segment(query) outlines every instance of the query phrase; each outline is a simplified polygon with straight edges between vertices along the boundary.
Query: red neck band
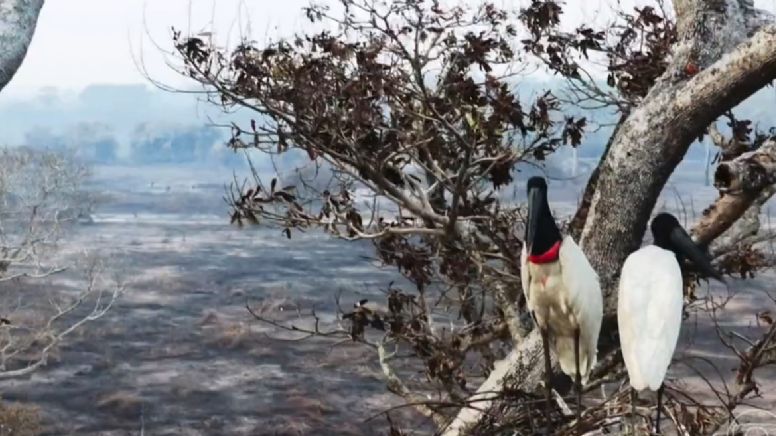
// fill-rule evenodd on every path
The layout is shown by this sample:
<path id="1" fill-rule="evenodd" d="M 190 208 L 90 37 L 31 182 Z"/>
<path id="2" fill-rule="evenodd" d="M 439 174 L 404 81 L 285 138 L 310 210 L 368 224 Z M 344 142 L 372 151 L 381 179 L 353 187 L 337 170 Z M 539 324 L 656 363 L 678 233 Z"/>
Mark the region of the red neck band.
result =
<path id="1" fill-rule="evenodd" d="M 541 264 L 548 263 L 556 261 L 559 257 L 559 252 L 561 244 L 561 241 L 558 241 L 548 250 L 544 253 L 537 255 L 529 255 L 527 259 L 530 262 L 536 264 Z"/>

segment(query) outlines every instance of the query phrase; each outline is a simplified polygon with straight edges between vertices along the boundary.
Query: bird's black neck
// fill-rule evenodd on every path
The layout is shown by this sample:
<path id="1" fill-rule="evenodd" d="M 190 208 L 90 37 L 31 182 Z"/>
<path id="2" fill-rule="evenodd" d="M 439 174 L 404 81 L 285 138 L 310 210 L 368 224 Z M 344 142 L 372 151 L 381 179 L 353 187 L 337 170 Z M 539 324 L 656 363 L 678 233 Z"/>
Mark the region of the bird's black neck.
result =
<path id="1" fill-rule="evenodd" d="M 679 265 L 683 270 L 685 255 L 670 241 L 670 237 L 666 234 L 662 233 L 660 234 L 653 235 L 653 244 L 658 247 L 668 251 L 671 251 L 675 256 Z"/>
<path id="2" fill-rule="evenodd" d="M 531 249 L 530 255 L 537 256 L 541 255 L 549 251 L 554 245 L 562 240 L 561 234 L 552 215 L 546 198 L 544 198 L 540 206 L 541 208 L 538 224 Z"/>
<path id="3" fill-rule="evenodd" d="M 671 243 L 669 237 L 666 235 L 661 234 L 657 235 L 658 234 L 653 234 L 653 244 L 658 247 L 667 250 L 677 253 L 675 249 Z"/>

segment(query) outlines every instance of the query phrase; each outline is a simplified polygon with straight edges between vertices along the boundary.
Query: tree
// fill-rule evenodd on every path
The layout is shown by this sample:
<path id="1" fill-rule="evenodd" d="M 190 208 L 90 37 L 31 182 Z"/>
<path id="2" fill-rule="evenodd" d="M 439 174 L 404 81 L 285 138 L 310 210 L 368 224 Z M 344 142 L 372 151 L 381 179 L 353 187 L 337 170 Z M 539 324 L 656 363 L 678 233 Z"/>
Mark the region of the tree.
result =
<path id="1" fill-rule="evenodd" d="M 516 13 L 485 3 L 476 7 L 449 7 L 433 0 L 404 0 L 384 3 L 367 0 L 339 0 L 336 7 L 312 6 L 304 11 L 316 30 L 261 45 L 246 39 L 229 51 L 199 37 L 173 33 L 182 73 L 202 84 L 212 103 L 255 111 L 256 117 L 249 125 L 232 125 L 230 147 L 279 154 L 295 149 L 306 152 L 313 166 L 325 162 L 335 173 L 337 184 L 311 199 L 295 188 L 255 178 L 247 185 L 235 186 L 233 222 L 278 223 L 291 238 L 297 229 L 320 227 L 341 239 L 371 241 L 381 262 L 397 267 L 415 289 L 388 286 L 386 311 L 359 305 L 344 315 L 350 338 L 375 348 L 389 388 L 450 434 L 493 434 L 500 429 L 534 430 L 543 417 L 532 414 L 531 401 L 541 379 L 541 343 L 529 320 L 520 288 L 521 208 L 501 200 L 498 192 L 511 183 L 518 164 L 535 164 L 560 147 L 581 145 L 589 121 L 578 110 L 609 106 L 620 114 L 599 164 L 588 181 L 580 206 L 565 228 L 578 239 L 601 278 L 607 310 L 592 387 L 620 378 L 614 313 L 618 272 L 626 256 L 639 246 L 659 194 L 690 145 L 722 117 L 729 118 L 734 138 L 717 138 L 722 160 L 715 175 L 720 196 L 692 229 L 697 242 L 707 245 L 726 234 L 710 251 L 729 272 L 754 270 L 771 264 L 755 246 L 759 229 L 759 207 L 772 195 L 774 138 L 753 131 L 730 110 L 776 78 L 776 29 L 769 15 L 740 0 L 676 0 L 672 17 L 661 2 L 619 14 L 616 25 L 598 30 L 585 25 L 568 32 L 562 28 L 563 3 L 535 0 Z M 758 351 L 774 344 L 774 326 L 743 351 L 735 349 L 741 360 L 739 384 L 718 409 L 674 399 L 672 406 L 674 423 L 705 433 L 723 425 L 731 410 L 756 388 L 752 371 L 773 361 Z M 515 95 L 521 76 L 534 62 L 566 79 L 566 90 L 545 91 L 529 102 Z M 558 416 L 555 434 L 574 433 L 603 424 L 609 411 L 600 404 L 587 411 L 580 423 Z M 426 383 L 402 380 L 408 368 L 424 368 Z M 354 186 L 370 191 L 374 202 L 355 201 Z M 317 323 L 305 331 L 318 336 L 338 333 L 319 331 Z M 602 65 L 606 83 L 596 79 L 596 65 Z M 269 322 L 264 313 L 252 311 L 257 318 Z M 689 290 L 697 277 L 688 276 Z"/>
<path id="2" fill-rule="evenodd" d="M 214 145 L 223 140 L 222 131 L 206 126 L 169 125 L 149 123 L 140 123 L 132 131 L 130 137 L 130 161 L 146 164 L 155 164 L 175 162 L 182 163 L 202 162 L 206 161 L 212 163 L 214 159 L 228 162 L 229 157 L 215 155 Z"/>
<path id="3" fill-rule="evenodd" d="M 91 202 L 81 186 L 87 173 L 85 168 L 68 155 L 52 152 L 43 152 L 25 148 L 5 148 L 0 151 L 0 378 L 23 376 L 45 365 L 51 354 L 64 338 L 85 324 L 104 315 L 120 294 L 122 287 L 106 276 L 105 262 L 98 257 L 80 256 L 69 265 L 55 258 L 57 244 L 63 233 L 88 212 Z M 23 61 L 36 27 L 43 0 L 2 0 L 0 6 L 0 91 L 7 85 Z M 84 288 L 73 292 L 29 290 L 19 280 L 41 279 L 62 271 L 69 266 L 79 266 L 86 279 Z M 33 291 L 40 295 L 29 295 Z"/>
<path id="4" fill-rule="evenodd" d="M 83 217 L 89 214 L 92 202 L 81 186 L 88 174 L 85 168 L 67 155 L 24 148 L 0 150 L 0 282 L 0 378 L 16 377 L 28 374 L 46 364 L 50 355 L 64 338 L 84 325 L 101 317 L 111 308 L 123 289 L 120 283 L 107 273 L 108 262 L 93 253 L 72 253 L 64 260 L 57 258 L 59 241 Z M 84 287 L 73 291 L 48 289 L 40 284 L 45 278 L 62 272 L 71 267 L 85 278 Z"/>

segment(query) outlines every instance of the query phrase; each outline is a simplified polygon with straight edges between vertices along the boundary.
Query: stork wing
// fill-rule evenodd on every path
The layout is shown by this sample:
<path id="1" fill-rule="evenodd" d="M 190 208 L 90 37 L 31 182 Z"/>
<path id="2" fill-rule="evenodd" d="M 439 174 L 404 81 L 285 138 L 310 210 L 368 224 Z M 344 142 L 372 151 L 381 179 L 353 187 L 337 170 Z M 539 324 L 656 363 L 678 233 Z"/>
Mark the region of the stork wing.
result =
<path id="1" fill-rule="evenodd" d="M 566 236 L 561 245 L 559 256 L 563 281 L 571 307 L 579 323 L 581 336 L 581 346 L 587 348 L 587 353 L 591 356 L 586 369 L 582 367 L 582 373 L 586 374 L 596 361 L 597 345 L 603 313 L 603 299 L 598 276 L 581 249 L 570 236 Z"/>
<path id="2" fill-rule="evenodd" d="M 622 352 L 632 387 L 638 390 L 648 388 L 656 391 L 662 382 L 669 366 L 675 349 L 681 325 L 683 301 L 683 282 L 680 268 L 673 253 L 653 245 L 642 248 L 631 254 L 625 261 L 620 278 L 618 294 L 618 323 Z"/>

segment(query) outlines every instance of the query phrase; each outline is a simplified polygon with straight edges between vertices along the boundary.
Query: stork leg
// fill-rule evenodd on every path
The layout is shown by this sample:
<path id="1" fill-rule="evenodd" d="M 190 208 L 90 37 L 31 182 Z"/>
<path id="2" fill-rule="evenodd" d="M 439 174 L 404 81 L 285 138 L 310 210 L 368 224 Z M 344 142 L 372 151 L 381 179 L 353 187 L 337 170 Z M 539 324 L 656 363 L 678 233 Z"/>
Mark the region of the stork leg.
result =
<path id="1" fill-rule="evenodd" d="M 636 431 L 636 422 L 637 418 L 636 411 L 636 405 L 638 397 L 638 394 L 635 388 L 630 388 L 631 410 L 631 424 L 632 434 L 636 434 L 635 429 Z"/>
<path id="2" fill-rule="evenodd" d="M 660 423 L 661 417 L 662 401 L 662 397 L 664 388 L 664 384 L 661 384 L 657 391 L 657 413 L 655 425 L 655 433 L 660 435 Z"/>
<path id="3" fill-rule="evenodd" d="M 551 405 L 552 397 L 551 374 L 552 370 L 551 365 L 548 332 L 544 329 L 540 329 L 542 339 L 544 359 L 545 361 L 545 374 L 546 408 L 546 417 L 548 424 L 548 432 L 549 430 L 549 424 L 551 420 Z"/>
<path id="4" fill-rule="evenodd" d="M 580 366 L 580 353 L 579 349 L 580 335 L 580 331 L 578 327 L 574 333 L 574 342 L 575 364 L 576 368 L 575 381 L 575 386 L 577 397 L 577 401 L 576 418 L 578 422 L 581 416 L 582 406 L 582 388 Z"/>

